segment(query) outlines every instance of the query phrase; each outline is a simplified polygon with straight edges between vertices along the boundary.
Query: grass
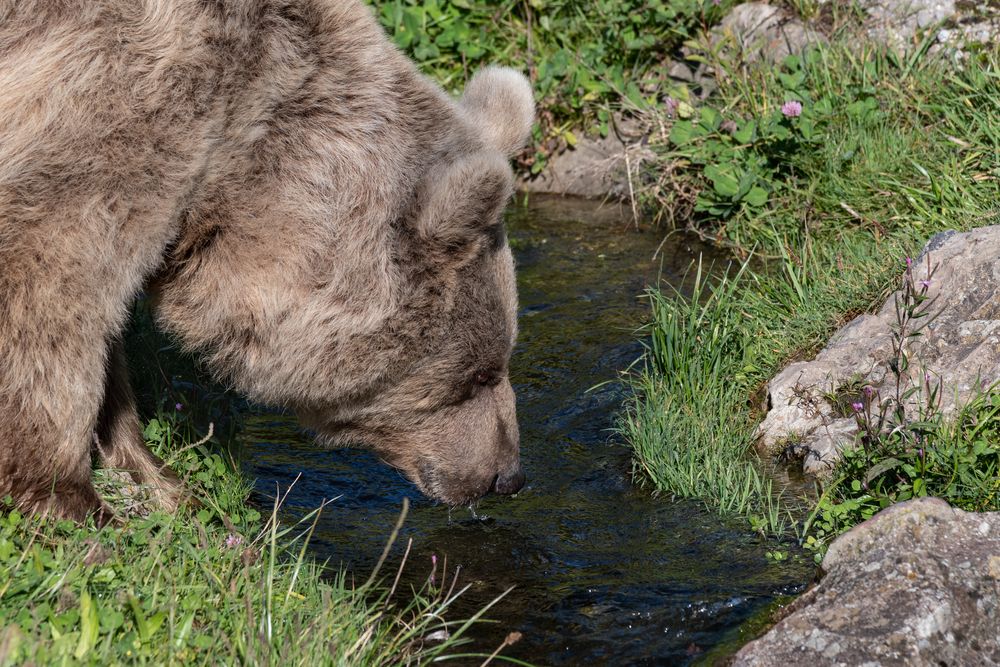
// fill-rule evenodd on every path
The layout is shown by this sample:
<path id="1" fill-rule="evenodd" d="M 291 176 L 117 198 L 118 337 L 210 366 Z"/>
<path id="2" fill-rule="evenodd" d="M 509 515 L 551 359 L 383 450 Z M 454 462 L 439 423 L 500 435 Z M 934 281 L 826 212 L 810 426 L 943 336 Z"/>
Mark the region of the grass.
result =
<path id="1" fill-rule="evenodd" d="M 933 267 L 928 256 L 926 269 L 927 281 L 918 281 L 908 259 L 901 290 L 894 297 L 895 323 L 892 327 L 892 348 L 887 358 L 888 382 L 878 386 L 863 380 L 850 405 L 858 430 L 855 446 L 846 449 L 834 472 L 834 478 L 825 488 L 805 524 L 806 546 L 816 550 L 818 560 L 832 538 L 892 504 L 919 497 L 936 495 L 967 511 L 987 511 L 1000 509 L 1000 395 L 997 384 L 983 388 L 981 378 L 971 398 L 952 416 L 941 410 L 943 393 L 949 390 L 938 377 L 920 367 L 918 357 L 911 358 L 909 343 L 915 342 L 940 310 L 936 297 L 930 297 L 929 288 Z M 911 368 L 918 370 L 918 381 L 913 381 L 907 371 Z"/>
<path id="2" fill-rule="evenodd" d="M 906 423 L 902 429 L 885 429 L 875 440 L 847 451 L 803 524 L 804 546 L 815 551 L 818 563 L 831 540 L 890 505 L 917 497 L 932 496 L 942 498 L 954 506 L 967 511 L 1000 511 L 1000 395 L 994 387 L 975 396 L 953 416 L 946 417 L 939 414 L 924 415 Z M 905 442 L 912 437 L 916 442 Z"/>
<path id="3" fill-rule="evenodd" d="M 732 368 L 739 368 L 746 349 L 740 345 L 739 311 L 734 309 L 746 264 L 733 276 L 724 276 L 710 291 L 699 263 L 690 297 L 678 293 L 668 296 L 654 290 L 649 293 L 653 315 L 646 369 L 635 381 L 644 399 L 634 403 L 618 425 L 635 449 L 638 467 L 661 488 L 678 497 L 706 499 L 723 513 L 751 516 L 755 527 L 780 532 L 783 522 L 771 481 L 753 465 L 730 465 L 734 459 L 741 459 L 748 448 L 747 436 L 725 407 L 738 403 L 738 386 L 728 381 Z"/>
<path id="4" fill-rule="evenodd" d="M 369 0 L 386 30 L 409 56 L 448 90 L 458 93 L 476 70 L 493 63 L 513 66 L 531 77 L 539 107 L 534 148 L 519 158 L 521 168 L 535 174 L 543 169 L 549 155 L 575 145 L 581 128 L 595 128 L 604 136 L 613 130 L 610 109 L 617 106 L 642 107 L 660 102 L 666 93 L 666 61 L 684 40 L 720 21 L 732 3 L 709 0 L 601 0 L 582 4 L 576 0 L 501 0 L 490 2 L 475 0 Z"/>
<path id="5" fill-rule="evenodd" d="M 100 471 L 98 485 L 116 508 L 128 505 L 134 514 L 125 525 L 102 528 L 24 516 L 9 506 L 0 511 L 0 666 L 27 664 L 102 664 L 389 665 L 428 663 L 467 651 L 465 633 L 488 607 L 473 619 L 447 620 L 448 608 L 464 590 L 454 581 L 429 580 L 418 590 L 400 588 L 398 574 L 375 571 L 363 581 L 314 561 L 307 554 L 310 534 L 321 507 L 293 526 L 281 524 L 278 498 L 267 517 L 245 503 L 250 487 L 219 450 L 207 442 L 180 447 L 178 437 L 188 426 L 175 414 L 161 414 L 146 427 L 151 446 L 170 460 L 204 504 L 201 509 L 169 515 L 144 508 L 141 491 L 123 483 L 115 471 Z"/>
<path id="6" fill-rule="evenodd" d="M 996 51 L 985 52 L 959 66 L 926 56 L 905 59 L 885 50 L 835 39 L 830 46 L 774 67 L 749 67 L 706 53 L 719 73 L 719 92 L 689 118 L 668 118 L 662 111 L 654 123 L 683 128 L 653 143 L 658 157 L 646 179 L 646 203 L 661 210 L 682 211 L 685 217 L 671 221 L 728 247 L 748 261 L 725 276 L 700 277 L 695 293 L 687 298 L 653 291 L 649 345 L 643 368 L 632 376 L 637 392 L 618 425 L 635 450 L 637 471 L 668 495 L 700 499 L 721 513 L 746 517 L 756 529 L 778 535 L 788 526 L 788 511 L 762 472 L 763 464 L 752 452 L 761 407 L 750 400 L 787 361 L 815 352 L 839 325 L 882 302 L 898 285 L 905 257 L 913 255 L 933 233 L 946 229 L 966 229 L 1000 220 L 1000 75 Z M 802 116 L 788 118 L 779 109 L 789 98 L 802 102 Z M 761 188 L 767 197 L 748 196 L 752 188 Z"/>

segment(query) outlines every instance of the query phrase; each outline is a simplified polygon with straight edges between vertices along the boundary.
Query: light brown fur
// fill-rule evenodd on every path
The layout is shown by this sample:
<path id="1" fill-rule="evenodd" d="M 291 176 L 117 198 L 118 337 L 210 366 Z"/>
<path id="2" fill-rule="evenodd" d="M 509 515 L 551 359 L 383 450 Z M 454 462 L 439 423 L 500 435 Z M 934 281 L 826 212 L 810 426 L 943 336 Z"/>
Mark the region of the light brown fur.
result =
<path id="1" fill-rule="evenodd" d="M 518 434 L 507 367 L 517 328 L 513 264 L 499 217 L 513 186 L 506 158 L 525 141 L 534 112 L 526 80 L 509 70 L 487 69 L 474 78 L 457 104 L 424 77 L 387 40 L 365 6 L 355 0 L 0 0 L 0 491 L 29 509 L 78 518 L 103 507 L 91 483 L 92 442 L 107 464 L 123 467 L 156 489 L 163 506 L 174 507 L 182 492 L 178 483 L 143 446 L 119 341 L 132 301 L 145 285 L 155 294 L 158 322 L 203 357 L 216 375 L 257 401 L 293 407 L 324 443 L 364 443 L 407 474 L 424 492 L 451 504 L 467 503 L 489 491 L 514 492 L 524 482 L 518 461 Z"/>

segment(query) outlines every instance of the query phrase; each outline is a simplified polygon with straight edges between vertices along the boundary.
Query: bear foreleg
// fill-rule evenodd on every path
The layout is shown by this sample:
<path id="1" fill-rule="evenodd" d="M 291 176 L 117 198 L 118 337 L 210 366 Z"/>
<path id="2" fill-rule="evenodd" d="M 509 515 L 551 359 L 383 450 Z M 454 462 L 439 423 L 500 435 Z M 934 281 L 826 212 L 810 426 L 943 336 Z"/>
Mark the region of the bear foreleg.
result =
<path id="1" fill-rule="evenodd" d="M 122 343 L 118 341 L 112 344 L 110 352 L 104 399 L 97 422 L 96 441 L 100 463 L 104 467 L 122 470 L 128 473 L 136 483 L 145 487 L 153 501 L 165 512 L 175 512 L 186 496 L 185 487 L 175 473 L 146 447 L 142 433 L 134 396 L 129 379 L 127 365 Z"/>

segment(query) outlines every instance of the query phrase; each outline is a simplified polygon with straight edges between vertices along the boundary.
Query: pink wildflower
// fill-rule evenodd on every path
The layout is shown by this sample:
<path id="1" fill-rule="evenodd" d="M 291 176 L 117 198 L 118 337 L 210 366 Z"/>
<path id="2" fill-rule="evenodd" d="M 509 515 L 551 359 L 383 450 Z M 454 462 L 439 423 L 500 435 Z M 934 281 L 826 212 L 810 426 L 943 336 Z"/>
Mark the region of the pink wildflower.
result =
<path id="1" fill-rule="evenodd" d="M 781 112 L 785 117 L 790 118 L 799 117 L 802 112 L 802 106 L 801 102 L 794 100 L 788 100 L 781 107 Z"/>

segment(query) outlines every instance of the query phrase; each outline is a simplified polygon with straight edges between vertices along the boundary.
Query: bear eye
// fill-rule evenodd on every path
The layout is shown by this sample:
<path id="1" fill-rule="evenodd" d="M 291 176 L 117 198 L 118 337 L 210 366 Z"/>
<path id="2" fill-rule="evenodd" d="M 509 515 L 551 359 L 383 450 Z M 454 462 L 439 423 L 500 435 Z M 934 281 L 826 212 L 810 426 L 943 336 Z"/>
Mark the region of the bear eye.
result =
<path id="1" fill-rule="evenodd" d="M 499 375 L 495 371 L 489 370 L 481 370 L 475 374 L 474 380 L 475 384 L 481 386 L 491 386 L 496 385 L 499 381 Z"/>

